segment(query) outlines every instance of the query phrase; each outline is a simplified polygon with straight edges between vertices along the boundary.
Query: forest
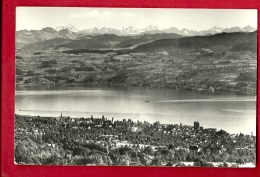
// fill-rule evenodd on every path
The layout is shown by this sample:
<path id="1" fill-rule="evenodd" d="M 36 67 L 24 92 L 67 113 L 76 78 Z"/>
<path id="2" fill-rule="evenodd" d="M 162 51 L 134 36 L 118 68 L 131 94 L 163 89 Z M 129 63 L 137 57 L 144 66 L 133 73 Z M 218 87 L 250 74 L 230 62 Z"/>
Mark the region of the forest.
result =
<path id="1" fill-rule="evenodd" d="M 117 120 L 110 120 L 102 116 L 102 118 L 82 118 L 58 117 L 25 116 L 15 114 L 15 161 L 17 164 L 66 165 L 91 165 L 108 166 L 112 165 L 121 166 L 193 166 L 216 167 L 237 167 L 242 164 L 249 163 L 255 164 L 256 160 L 256 137 L 242 134 L 230 134 L 223 130 L 217 130 L 214 128 L 203 128 L 198 122 L 194 122 L 194 126 L 190 126 L 179 124 L 160 124 L 160 122 L 148 123 L 150 122 L 134 122 L 130 119 L 121 121 Z"/>

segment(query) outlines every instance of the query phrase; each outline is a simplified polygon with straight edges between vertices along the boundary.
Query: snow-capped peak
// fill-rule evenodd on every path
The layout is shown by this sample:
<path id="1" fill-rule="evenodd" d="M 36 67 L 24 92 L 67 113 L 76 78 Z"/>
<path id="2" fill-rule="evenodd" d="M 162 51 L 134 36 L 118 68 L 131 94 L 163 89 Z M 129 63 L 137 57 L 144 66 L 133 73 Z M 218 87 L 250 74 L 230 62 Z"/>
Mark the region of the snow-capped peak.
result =
<path id="1" fill-rule="evenodd" d="M 67 29 L 72 32 L 78 32 L 80 31 L 73 26 L 74 25 L 69 24 L 68 25 L 64 25 L 56 27 L 55 30 L 58 31 L 65 29 Z"/>
<path id="2" fill-rule="evenodd" d="M 155 25 L 152 25 L 148 26 L 149 27 L 142 29 L 145 31 L 149 31 L 158 30 L 158 27 Z"/>
<path id="3" fill-rule="evenodd" d="M 257 29 L 249 25 L 246 26 L 242 29 L 248 32 L 252 32 L 256 30 L 257 30 Z"/>
<path id="4" fill-rule="evenodd" d="M 223 28 L 215 26 L 211 28 L 212 30 L 219 31 L 223 30 Z"/>
<path id="5" fill-rule="evenodd" d="M 54 33 L 52 32 L 57 32 L 57 31 L 50 27 L 46 27 L 41 29 L 43 30 L 42 31 L 51 32 Z"/>
<path id="6" fill-rule="evenodd" d="M 181 31 L 186 35 L 189 35 L 189 30 L 185 28 L 184 27 Z"/>

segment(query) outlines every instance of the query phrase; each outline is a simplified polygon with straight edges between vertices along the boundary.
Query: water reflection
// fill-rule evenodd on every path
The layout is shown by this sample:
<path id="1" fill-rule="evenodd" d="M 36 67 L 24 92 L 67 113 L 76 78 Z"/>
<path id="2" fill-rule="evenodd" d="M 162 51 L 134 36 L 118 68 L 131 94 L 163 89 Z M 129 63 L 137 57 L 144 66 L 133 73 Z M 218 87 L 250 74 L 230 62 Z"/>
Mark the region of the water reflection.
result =
<path id="1" fill-rule="evenodd" d="M 24 88 L 16 91 L 16 114 L 28 115 L 60 116 L 61 110 L 64 116 L 79 117 L 90 117 L 91 114 L 95 117 L 100 117 L 103 115 L 108 118 L 112 118 L 120 120 L 124 119 L 131 119 L 135 121 L 149 121 L 151 122 L 158 121 L 169 124 L 183 124 L 192 125 L 194 121 L 199 121 L 203 127 L 211 127 L 219 129 L 223 129 L 231 133 L 237 133 L 241 132 L 250 135 L 251 131 L 255 132 L 256 128 L 256 103 L 254 95 L 239 94 L 234 92 L 223 92 L 209 93 L 197 91 L 184 91 L 168 89 L 132 88 L 127 87 L 117 88 L 94 88 L 74 87 L 76 88 L 67 88 L 60 90 L 62 88 L 52 88 L 48 90 L 44 89 L 43 90 L 35 88 L 30 90 Z"/>

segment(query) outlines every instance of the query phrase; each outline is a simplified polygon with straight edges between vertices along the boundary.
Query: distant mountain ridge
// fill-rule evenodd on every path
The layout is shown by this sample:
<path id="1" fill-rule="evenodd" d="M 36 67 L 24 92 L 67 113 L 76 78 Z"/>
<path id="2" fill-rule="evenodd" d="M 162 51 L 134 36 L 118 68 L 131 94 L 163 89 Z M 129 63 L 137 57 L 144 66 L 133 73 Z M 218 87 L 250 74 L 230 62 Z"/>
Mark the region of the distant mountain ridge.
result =
<path id="1" fill-rule="evenodd" d="M 54 50 L 63 49 L 96 49 L 119 48 L 130 48 L 135 47 L 138 45 L 157 40 L 164 39 L 172 39 L 179 38 L 183 37 L 183 36 L 176 34 L 168 33 L 170 34 L 164 33 L 162 34 L 145 34 L 138 36 L 118 36 L 114 34 L 106 34 L 92 35 L 88 35 L 74 39 L 70 38 L 55 38 L 31 43 L 21 47 L 21 49 L 26 50 L 43 50 L 56 49 Z M 67 29 L 64 29 L 60 31 L 64 31 Z"/>
<path id="2" fill-rule="evenodd" d="M 175 33 L 181 35 L 187 36 L 202 35 L 210 35 L 218 33 L 227 32 L 252 32 L 258 29 L 248 25 L 243 28 L 237 26 L 229 28 L 225 28 L 217 27 L 215 26 L 207 30 L 195 31 L 197 30 L 190 30 L 186 28 L 181 29 L 175 28 L 177 27 L 172 27 L 164 29 L 158 28 L 160 27 L 153 25 L 151 25 L 147 27 L 142 29 L 137 29 L 132 26 L 119 28 L 105 27 L 106 26 L 100 27 L 96 27 L 79 31 L 80 33 L 91 34 L 102 34 L 109 33 L 107 34 L 126 35 L 133 35 L 146 34 L 167 33 Z"/>
<path id="3" fill-rule="evenodd" d="M 19 48 L 25 46 L 25 45 L 41 41 L 43 41 L 56 38 L 72 39 L 76 39 L 77 38 L 77 34 L 74 32 L 70 31 L 70 30 L 65 28 L 60 30 L 61 31 L 56 31 L 56 30 L 50 27 L 47 27 L 40 30 L 29 30 L 31 31 L 25 30 L 21 30 L 16 32 L 16 47 Z"/>
<path id="4" fill-rule="evenodd" d="M 257 31 L 245 33 L 246 32 L 224 33 L 226 32 L 212 35 L 204 36 L 183 36 L 173 33 L 148 34 L 144 34 L 140 36 L 119 36 L 112 34 L 90 35 L 76 39 L 72 39 L 56 38 L 38 42 L 26 45 L 20 49 L 25 50 L 61 50 L 72 51 L 76 53 L 79 51 L 88 51 L 86 52 L 97 50 L 102 51 L 105 53 L 110 52 L 123 53 L 127 53 L 131 52 L 135 53 L 144 52 L 157 52 L 178 53 L 186 50 L 193 49 L 198 50 L 205 49 L 216 52 L 220 53 L 224 51 L 246 51 L 257 52 Z"/>
<path id="5" fill-rule="evenodd" d="M 198 31 L 186 29 L 186 28 L 181 29 L 181 30 L 175 27 L 171 27 L 166 29 L 162 29 L 154 25 L 151 25 L 146 28 L 141 29 L 137 29 L 132 26 L 117 28 L 102 26 L 95 27 L 90 29 L 79 30 L 72 25 L 70 24 L 56 27 L 55 29 L 50 27 L 46 27 L 40 30 L 24 30 L 16 31 L 16 45 L 18 49 L 26 45 L 37 42 L 42 41 L 58 38 L 71 39 L 75 39 L 91 35 L 113 34 L 119 36 L 138 36 L 146 34 L 155 34 L 174 33 L 178 35 L 185 36 L 200 36 L 211 35 L 225 32 L 229 33 L 238 32 L 252 32 L 257 29 L 248 25 L 243 28 L 237 26 L 235 27 L 227 28 L 213 27 L 207 30 Z"/>

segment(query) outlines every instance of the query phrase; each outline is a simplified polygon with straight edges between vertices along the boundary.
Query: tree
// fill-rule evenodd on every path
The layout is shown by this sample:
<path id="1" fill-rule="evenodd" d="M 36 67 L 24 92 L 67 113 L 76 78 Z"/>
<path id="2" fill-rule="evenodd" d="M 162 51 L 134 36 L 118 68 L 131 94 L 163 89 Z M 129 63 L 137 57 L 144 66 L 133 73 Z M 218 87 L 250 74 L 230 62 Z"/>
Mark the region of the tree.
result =
<path id="1" fill-rule="evenodd" d="M 223 152 L 221 156 L 221 159 L 225 161 L 227 161 L 229 157 L 229 155 L 225 152 Z"/>
<path id="2" fill-rule="evenodd" d="M 172 161 L 171 161 L 167 163 L 166 166 L 173 166 L 174 165 Z"/>
<path id="3" fill-rule="evenodd" d="M 104 162 L 105 164 L 109 165 L 113 165 L 113 163 L 110 157 L 109 156 L 105 156 L 104 158 L 103 156 Z"/>
<path id="4" fill-rule="evenodd" d="M 56 153 L 55 154 L 50 156 L 50 157 L 47 158 L 45 163 L 48 164 L 60 164 L 58 162 L 58 158 L 59 158 Z"/>
<path id="5" fill-rule="evenodd" d="M 150 146 L 148 146 L 144 148 L 144 153 L 148 154 L 149 155 L 154 156 L 154 149 Z"/>
<path id="6" fill-rule="evenodd" d="M 155 157 L 153 160 L 152 159 L 151 165 L 158 166 L 162 166 L 163 163 L 160 156 Z"/>
<path id="7" fill-rule="evenodd" d="M 28 158 L 27 152 L 28 150 L 24 141 L 20 142 L 19 141 L 15 148 L 15 160 L 17 163 L 21 163 L 22 162 L 26 163 L 27 159 L 28 161 L 27 156 Z"/>
<path id="8" fill-rule="evenodd" d="M 181 167 L 185 166 L 186 165 L 182 162 L 180 162 L 175 165 Z"/>
<path id="9" fill-rule="evenodd" d="M 73 155 L 75 156 L 76 155 L 87 156 L 90 151 L 90 149 L 82 147 L 83 146 L 76 146 L 73 150 Z"/>
<path id="10" fill-rule="evenodd" d="M 236 163 L 243 164 L 245 163 L 244 159 L 241 157 L 239 157 L 236 161 Z"/>
<path id="11" fill-rule="evenodd" d="M 143 163 L 141 164 L 146 166 L 150 165 L 151 161 L 151 158 L 147 155 L 145 153 L 141 153 L 143 154 L 140 154 L 139 159 L 140 157 L 140 162 Z"/>
<path id="12" fill-rule="evenodd" d="M 127 155 L 122 155 L 118 157 L 116 165 L 129 166 L 131 161 L 130 157 Z"/>
<path id="13" fill-rule="evenodd" d="M 98 165 L 103 164 L 103 162 L 102 155 L 98 154 L 92 154 L 86 158 L 84 159 L 86 159 L 85 163 L 89 164 L 94 164 Z M 83 164 L 85 165 L 87 164 Z"/>
<path id="14" fill-rule="evenodd" d="M 173 144 L 169 144 L 168 147 L 168 149 L 174 149 L 174 148 Z"/>
<path id="15" fill-rule="evenodd" d="M 116 164 L 117 162 L 118 157 L 119 159 L 120 154 L 118 150 L 114 150 L 109 152 L 109 156 L 111 159 L 113 164 Z"/>

